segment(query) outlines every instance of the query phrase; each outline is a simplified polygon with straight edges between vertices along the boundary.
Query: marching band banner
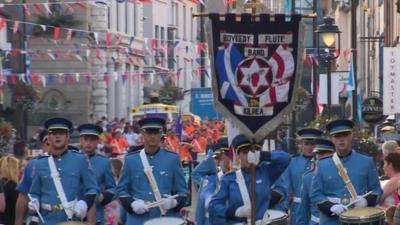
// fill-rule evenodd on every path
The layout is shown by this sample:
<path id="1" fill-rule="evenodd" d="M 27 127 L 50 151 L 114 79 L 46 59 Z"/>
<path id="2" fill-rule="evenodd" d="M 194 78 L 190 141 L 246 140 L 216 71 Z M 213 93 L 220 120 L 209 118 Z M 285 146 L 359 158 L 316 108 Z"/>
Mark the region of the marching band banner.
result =
<path id="1" fill-rule="evenodd" d="M 284 15 L 274 15 L 262 14 L 252 22 L 252 14 L 226 14 L 223 21 L 220 14 L 211 14 L 208 32 L 210 58 L 212 62 L 213 78 L 212 84 L 216 108 L 238 125 L 241 130 L 250 138 L 254 138 L 258 141 L 263 139 L 267 134 L 275 129 L 283 120 L 283 115 L 291 112 L 295 99 L 294 94 L 302 73 L 303 53 L 303 28 L 300 15 L 294 15 L 289 18 Z"/>

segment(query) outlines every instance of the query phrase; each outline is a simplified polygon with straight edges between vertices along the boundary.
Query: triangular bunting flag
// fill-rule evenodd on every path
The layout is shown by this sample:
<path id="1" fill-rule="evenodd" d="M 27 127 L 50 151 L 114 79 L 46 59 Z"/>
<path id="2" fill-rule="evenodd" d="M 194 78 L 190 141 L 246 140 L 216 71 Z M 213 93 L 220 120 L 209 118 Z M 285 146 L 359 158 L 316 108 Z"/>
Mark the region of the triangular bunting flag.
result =
<path id="1" fill-rule="evenodd" d="M 14 21 L 13 30 L 13 34 L 16 34 L 18 31 L 19 25 L 19 21 Z"/>
<path id="2" fill-rule="evenodd" d="M 68 29 L 67 35 L 66 39 L 69 40 L 73 39 L 72 38 L 72 30 L 70 29 Z"/>
<path id="3" fill-rule="evenodd" d="M 59 35 L 60 33 L 61 28 L 59 27 L 54 27 L 54 39 L 57 40 L 58 40 Z"/>

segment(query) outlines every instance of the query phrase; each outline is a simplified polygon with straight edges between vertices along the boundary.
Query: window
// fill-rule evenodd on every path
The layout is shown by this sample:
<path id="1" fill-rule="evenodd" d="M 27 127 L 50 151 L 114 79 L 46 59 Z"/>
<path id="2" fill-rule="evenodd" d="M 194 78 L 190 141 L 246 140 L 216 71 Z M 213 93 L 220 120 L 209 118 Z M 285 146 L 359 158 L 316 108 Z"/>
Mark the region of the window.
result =
<path id="1" fill-rule="evenodd" d="M 122 3 L 125 5 L 125 32 L 126 34 L 130 34 L 130 29 L 128 29 L 128 27 L 131 23 L 130 24 L 131 20 L 130 22 L 131 17 L 129 13 L 129 6 L 127 1 L 124 2 L 126 3 Z"/>
<path id="2" fill-rule="evenodd" d="M 194 27 L 193 25 L 194 21 L 192 18 L 190 21 L 190 40 L 193 41 L 194 32 L 193 31 L 193 27 Z M 189 14 L 190 18 L 193 13 L 193 8 L 190 8 L 190 16 Z"/>
<path id="3" fill-rule="evenodd" d="M 187 38 L 186 33 L 186 24 L 187 26 L 186 22 L 187 18 L 186 17 L 186 7 L 187 6 L 183 5 L 183 19 L 182 17 L 183 21 L 183 39 L 186 39 Z"/>
<path id="4" fill-rule="evenodd" d="M 133 15 L 133 35 L 136 36 L 137 34 L 138 17 L 139 15 L 137 12 L 137 5 L 134 1 L 132 4 L 133 4 L 133 13 L 132 11 Z"/>
<path id="5" fill-rule="evenodd" d="M 176 10 L 175 16 L 176 14 L 175 19 L 175 24 L 178 28 L 179 22 L 179 4 L 178 3 L 174 3 L 176 4 L 175 10 Z"/>

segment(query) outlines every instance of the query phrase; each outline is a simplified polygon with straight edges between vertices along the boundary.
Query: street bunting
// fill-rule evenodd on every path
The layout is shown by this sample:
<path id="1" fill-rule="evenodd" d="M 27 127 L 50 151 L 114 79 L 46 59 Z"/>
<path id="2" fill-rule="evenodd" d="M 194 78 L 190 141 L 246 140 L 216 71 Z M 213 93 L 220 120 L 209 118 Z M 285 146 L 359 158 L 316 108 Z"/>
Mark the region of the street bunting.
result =
<path id="1" fill-rule="evenodd" d="M 254 21 L 251 14 L 224 14 L 224 20 L 220 20 L 221 14 L 211 14 L 208 26 L 209 50 L 212 66 L 212 84 L 216 108 L 223 113 L 226 118 L 230 118 L 247 136 L 258 141 L 263 139 L 267 134 L 275 129 L 283 120 L 283 115 L 290 112 L 295 101 L 294 90 L 299 84 L 303 61 L 303 28 L 300 15 L 294 15 L 289 18 L 284 15 L 271 16 L 267 14 L 262 14 Z"/>

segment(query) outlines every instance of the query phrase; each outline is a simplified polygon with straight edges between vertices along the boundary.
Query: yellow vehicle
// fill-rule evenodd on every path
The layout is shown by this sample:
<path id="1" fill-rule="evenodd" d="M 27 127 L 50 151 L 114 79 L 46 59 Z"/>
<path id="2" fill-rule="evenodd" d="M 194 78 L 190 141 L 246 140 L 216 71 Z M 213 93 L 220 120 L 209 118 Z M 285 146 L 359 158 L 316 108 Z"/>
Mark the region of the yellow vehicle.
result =
<path id="1" fill-rule="evenodd" d="M 183 113 L 182 116 L 182 121 L 186 121 L 189 120 L 194 122 L 194 124 L 200 125 L 201 121 L 201 118 L 197 115 L 190 113 Z"/>
<path id="2" fill-rule="evenodd" d="M 179 113 L 179 108 L 175 105 L 170 105 L 158 103 L 154 103 L 156 104 L 146 104 L 131 108 L 131 119 L 135 118 L 140 119 L 146 117 L 157 117 L 165 119 L 169 119 L 171 121 L 177 118 Z"/>

